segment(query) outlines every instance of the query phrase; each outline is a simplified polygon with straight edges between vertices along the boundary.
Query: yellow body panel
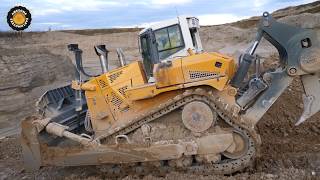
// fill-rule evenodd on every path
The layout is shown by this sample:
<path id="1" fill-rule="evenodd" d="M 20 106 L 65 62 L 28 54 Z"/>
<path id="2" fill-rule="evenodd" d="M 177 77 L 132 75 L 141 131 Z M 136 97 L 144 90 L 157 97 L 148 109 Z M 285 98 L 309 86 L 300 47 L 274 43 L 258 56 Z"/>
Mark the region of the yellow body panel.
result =
<path id="1" fill-rule="evenodd" d="M 92 126 L 95 131 L 103 131 L 109 128 L 110 128 L 110 124 L 112 124 L 114 120 L 110 107 L 109 103 L 106 101 L 104 96 L 100 88 L 96 88 L 98 89 L 95 91 L 86 91 L 85 96 L 86 94 L 86 99 L 89 112 L 90 112 L 90 117 L 92 121 Z M 88 82 L 89 83 L 96 84 L 99 82 L 95 79 L 93 79 Z M 96 122 L 100 122 L 101 123 L 96 123 Z"/>
<path id="2" fill-rule="evenodd" d="M 219 54 L 215 53 L 203 53 L 199 54 L 190 56 L 184 58 L 182 62 L 182 67 L 185 80 L 185 82 L 191 82 L 198 81 L 201 79 L 209 78 L 213 78 L 217 76 L 226 76 L 230 77 L 233 76 L 233 71 L 230 71 L 230 69 L 234 69 L 234 63 L 233 59 L 225 56 L 220 56 Z"/>
<path id="3" fill-rule="evenodd" d="M 184 82 L 184 77 L 182 69 L 182 60 L 180 59 L 174 59 L 176 60 L 172 61 L 172 65 L 168 67 L 162 67 L 161 69 L 161 65 L 157 64 L 155 65 L 154 69 L 155 69 L 154 73 L 154 77 L 155 77 L 157 83 L 156 84 L 157 88 L 161 88 L 174 85 L 181 84 Z"/>
<path id="4" fill-rule="evenodd" d="M 108 129 L 114 122 L 122 111 L 125 111 L 128 106 L 128 100 L 125 96 L 125 92 L 129 87 L 142 85 L 146 83 L 146 79 L 142 67 L 141 62 L 135 62 L 124 67 L 111 71 L 107 73 L 94 78 L 80 86 L 82 87 L 86 87 L 85 92 L 88 108 L 89 110 L 93 128 L 96 131 L 102 131 Z M 87 90 L 87 87 L 95 87 L 95 91 Z"/>
<path id="5" fill-rule="evenodd" d="M 109 72 L 93 79 L 80 86 L 86 93 L 87 102 L 93 128 L 96 136 L 111 134 L 126 126 L 142 116 L 157 108 L 161 104 L 165 103 L 181 93 L 181 89 L 200 86 L 209 86 L 218 91 L 223 91 L 228 87 L 227 85 L 235 70 L 234 59 L 215 53 L 201 53 L 182 58 L 176 59 L 171 62 L 160 63 L 154 66 L 154 71 L 155 83 L 147 83 L 145 74 L 141 62 L 136 62 Z"/>
<path id="6" fill-rule="evenodd" d="M 162 88 L 157 88 L 155 83 L 149 84 L 142 86 L 132 88 L 127 91 L 127 96 L 129 99 L 134 101 L 149 98 L 151 98 L 161 93 L 181 89 L 197 86 L 206 85 L 213 87 L 214 87 L 221 92 L 224 88 L 229 79 L 226 76 L 215 79 L 206 79 L 199 81 L 194 81 L 196 82 L 182 84 L 170 86 Z"/>
<path id="7" fill-rule="evenodd" d="M 142 86 L 132 88 L 127 91 L 127 96 L 130 100 L 134 101 L 139 100 L 150 98 L 151 98 L 161 93 L 175 90 L 184 88 L 183 84 L 179 85 L 175 85 L 162 88 L 157 88 L 156 84 L 154 83 L 150 84 L 149 84 Z"/>
<path id="8" fill-rule="evenodd" d="M 193 55 L 186 57 L 173 60 L 171 66 L 166 65 L 162 65 L 163 67 L 159 68 L 159 64 L 155 65 L 154 75 L 156 80 L 156 84 L 148 84 L 136 87 L 133 87 L 127 90 L 127 95 L 130 100 L 139 100 L 153 97 L 161 93 L 174 90 L 190 87 L 203 85 L 207 85 L 212 87 L 220 91 L 222 91 L 226 85 L 229 79 L 233 76 L 235 67 L 234 60 L 229 57 L 223 56 L 217 53 L 203 53 L 201 54 Z"/>

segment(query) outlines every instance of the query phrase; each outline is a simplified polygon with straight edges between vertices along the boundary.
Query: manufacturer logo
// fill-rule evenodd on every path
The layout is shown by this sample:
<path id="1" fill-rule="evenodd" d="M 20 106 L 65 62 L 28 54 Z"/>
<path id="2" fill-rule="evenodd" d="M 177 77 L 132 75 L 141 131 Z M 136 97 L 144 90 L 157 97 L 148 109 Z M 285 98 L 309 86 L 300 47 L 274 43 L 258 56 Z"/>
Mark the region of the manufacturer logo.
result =
<path id="1" fill-rule="evenodd" d="M 32 20 L 30 11 L 26 8 L 22 6 L 14 6 L 8 13 L 7 18 L 7 22 L 8 24 L 13 30 L 20 31 L 27 29 L 31 23 Z"/>

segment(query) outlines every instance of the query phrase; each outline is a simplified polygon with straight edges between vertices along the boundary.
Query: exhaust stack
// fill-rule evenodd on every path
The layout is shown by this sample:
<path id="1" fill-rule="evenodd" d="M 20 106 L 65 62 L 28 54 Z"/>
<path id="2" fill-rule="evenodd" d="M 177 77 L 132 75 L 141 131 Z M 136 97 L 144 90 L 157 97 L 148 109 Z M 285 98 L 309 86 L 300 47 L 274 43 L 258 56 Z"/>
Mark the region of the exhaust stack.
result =
<path id="1" fill-rule="evenodd" d="M 102 72 L 103 74 L 108 72 L 109 70 L 108 57 L 108 53 L 109 51 L 107 50 L 105 45 L 97 45 L 99 46 L 95 46 L 95 50 L 97 55 L 98 55 L 100 59 L 101 69 L 102 67 Z"/>
<path id="2" fill-rule="evenodd" d="M 84 72 L 82 66 L 82 51 L 83 50 L 79 49 L 78 44 L 70 44 L 67 46 L 69 51 L 73 52 L 75 56 L 76 66 L 76 81 L 78 84 L 82 83 L 81 71 L 82 72 Z M 82 111 L 82 94 L 81 90 L 76 90 L 75 93 L 75 99 L 76 101 L 75 110 L 78 112 Z"/>
<path id="3" fill-rule="evenodd" d="M 126 62 L 124 54 L 122 49 L 121 48 L 117 48 L 117 53 L 118 57 L 121 67 L 125 66 L 126 64 Z"/>

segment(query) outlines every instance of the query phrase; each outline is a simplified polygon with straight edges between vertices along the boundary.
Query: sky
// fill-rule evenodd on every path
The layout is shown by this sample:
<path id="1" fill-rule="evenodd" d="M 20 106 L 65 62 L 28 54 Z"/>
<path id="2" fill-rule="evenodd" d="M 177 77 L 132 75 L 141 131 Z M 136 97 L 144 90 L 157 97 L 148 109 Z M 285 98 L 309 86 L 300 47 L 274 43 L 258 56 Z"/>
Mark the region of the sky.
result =
<path id="1" fill-rule="evenodd" d="M 8 12 L 13 6 L 20 5 L 27 7 L 31 11 L 32 17 L 32 22 L 27 31 L 45 31 L 49 29 L 53 30 L 70 29 L 93 29 L 110 28 L 133 27 L 144 27 L 152 22 L 156 22 L 167 19 L 174 18 L 178 15 L 186 15 L 199 17 L 201 25 L 214 25 L 232 22 L 254 16 L 260 15 L 265 11 L 271 12 L 278 9 L 296 5 L 303 4 L 315 1 L 316 0 L 0 0 L 0 31 L 6 31 L 11 30 L 7 24 L 6 17 Z"/>

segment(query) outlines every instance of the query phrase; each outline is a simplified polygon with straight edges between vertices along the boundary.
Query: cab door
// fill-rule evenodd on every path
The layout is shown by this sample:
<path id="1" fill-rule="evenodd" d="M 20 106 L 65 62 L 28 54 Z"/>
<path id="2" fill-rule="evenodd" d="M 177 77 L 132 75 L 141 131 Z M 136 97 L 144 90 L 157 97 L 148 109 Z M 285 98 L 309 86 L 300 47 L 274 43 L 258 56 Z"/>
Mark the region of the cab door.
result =
<path id="1" fill-rule="evenodd" d="M 153 77 L 153 70 L 154 64 L 160 63 L 159 62 L 159 58 L 157 46 L 157 43 L 153 32 L 152 29 L 148 29 L 147 31 L 140 35 L 141 50 L 143 61 L 144 68 L 147 78 L 152 77 Z"/>

